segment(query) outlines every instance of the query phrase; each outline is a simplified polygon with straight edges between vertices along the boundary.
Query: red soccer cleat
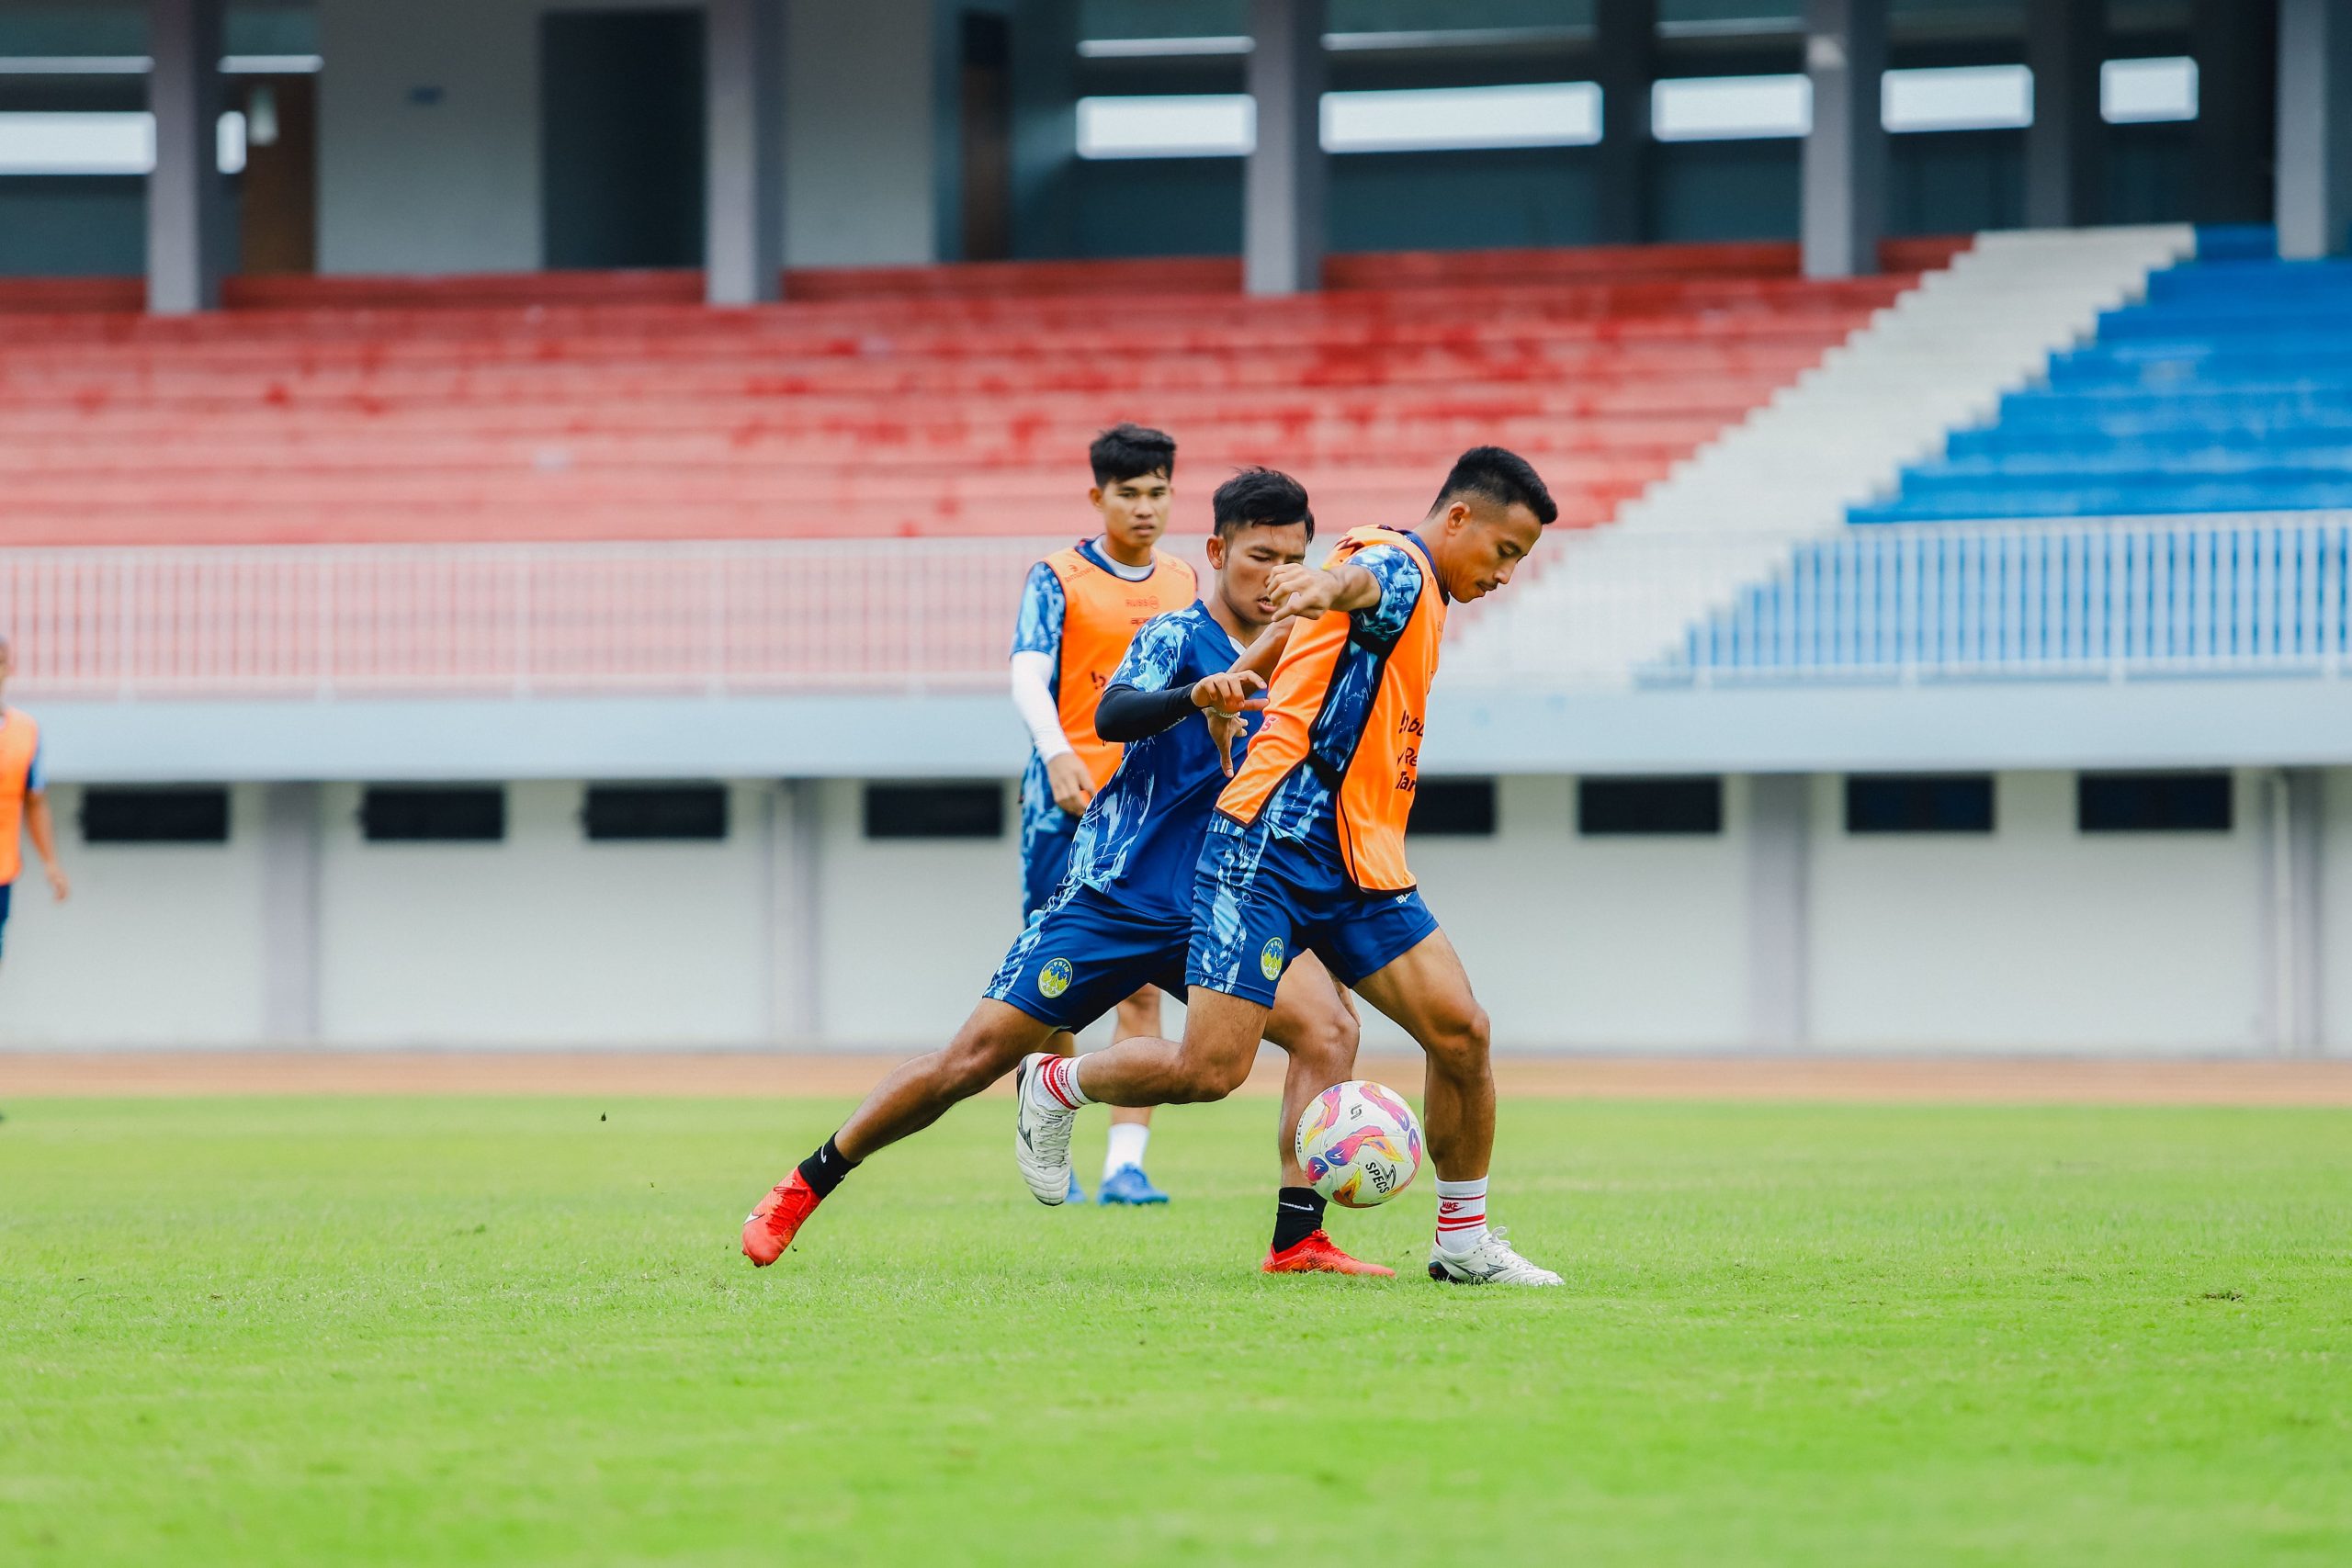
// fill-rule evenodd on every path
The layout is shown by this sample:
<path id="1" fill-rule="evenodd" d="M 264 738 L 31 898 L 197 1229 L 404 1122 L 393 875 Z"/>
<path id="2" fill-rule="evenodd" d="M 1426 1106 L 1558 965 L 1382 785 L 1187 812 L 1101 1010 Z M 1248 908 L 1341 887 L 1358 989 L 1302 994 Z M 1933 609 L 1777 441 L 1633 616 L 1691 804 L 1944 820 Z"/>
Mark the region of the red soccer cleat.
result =
<path id="1" fill-rule="evenodd" d="M 1395 1269 L 1355 1258 L 1340 1248 L 1325 1231 L 1318 1229 L 1302 1240 L 1278 1253 L 1271 1250 L 1261 1264 L 1262 1273 L 1319 1272 L 1379 1277 L 1395 1277 Z"/>
<path id="2" fill-rule="evenodd" d="M 776 1185 L 746 1219 L 742 1231 L 742 1251 L 756 1267 L 765 1267 L 776 1261 L 789 1246 L 802 1224 L 822 1201 L 796 1169 L 784 1181 Z"/>

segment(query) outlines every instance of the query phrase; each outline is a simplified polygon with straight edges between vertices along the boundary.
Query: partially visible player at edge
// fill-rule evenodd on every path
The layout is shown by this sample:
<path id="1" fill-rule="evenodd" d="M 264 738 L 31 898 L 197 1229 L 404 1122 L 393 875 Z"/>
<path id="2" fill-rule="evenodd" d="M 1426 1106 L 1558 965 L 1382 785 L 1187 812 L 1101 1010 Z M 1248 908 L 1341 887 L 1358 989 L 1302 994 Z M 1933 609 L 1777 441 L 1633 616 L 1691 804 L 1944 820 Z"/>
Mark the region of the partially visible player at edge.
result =
<path id="1" fill-rule="evenodd" d="M 21 837 L 29 837 L 42 863 L 53 898 L 62 901 L 70 896 L 70 883 L 56 855 L 53 820 L 47 798 L 40 736 L 37 722 L 24 711 L 0 704 L 0 939 L 4 939 L 14 885 L 21 869 Z M 0 636 L 0 689 L 15 671 L 13 645 L 5 636 Z"/>
<path id="2" fill-rule="evenodd" d="M 1191 565 L 1153 547 L 1169 525 L 1176 446 L 1159 430 L 1122 423 L 1100 434 L 1089 450 L 1093 483 L 1088 497 L 1102 517 L 1102 533 L 1033 564 L 1025 584 L 1011 656 L 1012 697 L 1034 739 L 1020 795 L 1024 920 L 1034 920 L 1062 882 L 1080 818 L 1118 764 L 1121 748 L 1099 736 L 1095 723 L 1096 703 L 1137 629 L 1153 617 L 1194 602 L 1198 581 Z M 1142 1170 L 1148 1140 L 1149 1110 L 1125 1110 L 1114 1114 L 1099 1198 L 1103 1204 L 1166 1202 Z M 1159 993 L 1148 986 L 1117 1006 L 1113 1038 L 1161 1032 Z M 1051 1047 L 1059 1055 L 1074 1054 L 1075 1039 L 1064 1034 Z M 1073 1170 L 1068 1197 L 1084 1201 Z"/>
<path id="3" fill-rule="evenodd" d="M 1245 644 L 1272 620 L 1271 574 L 1303 561 L 1314 525 L 1304 489 L 1272 470 L 1248 469 L 1217 490 L 1209 557 L 1216 574 L 1209 598 L 1148 624 L 1118 667 L 1099 707 L 1102 732 L 1128 742 L 1121 764 L 1080 821 L 1068 880 L 1013 946 L 966 1024 L 945 1050 L 900 1066 L 746 1219 L 742 1248 L 756 1265 L 774 1263 L 817 1206 L 862 1159 L 928 1125 L 952 1105 L 978 1092 L 1061 1031 L 1080 1029 L 1141 986 L 1182 987 L 1192 928 L 1191 886 L 1212 804 L 1231 769 L 1220 750 L 1255 724 L 1261 677 L 1229 672 Z M 1309 957 L 1293 966 L 1260 1021 L 1291 1056 L 1276 1132 L 1283 1179 L 1264 1272 L 1393 1273 L 1347 1256 L 1322 1230 L 1324 1204 L 1295 1161 L 1292 1134 L 1314 1093 L 1351 1075 L 1357 1037 L 1355 1013 L 1318 964 Z M 1040 1199 L 1058 1205 L 1068 1190 L 1065 1180 Z"/>
<path id="4" fill-rule="evenodd" d="M 1132 1038 L 1075 1061 L 1035 1054 L 1020 1067 L 1015 1156 L 1034 1194 L 1063 1191 L 1076 1111 L 1095 1100 L 1125 1107 L 1222 1100 L 1247 1077 L 1280 979 L 1306 951 L 1415 1038 L 1429 1059 L 1423 1120 L 1437 1176 L 1438 1220 L 1427 1271 L 1438 1281 L 1557 1286 L 1561 1277 L 1521 1258 L 1486 1220 L 1495 1111 L 1487 1016 L 1476 1002 L 1461 963 L 1416 890 L 1404 859 L 1404 833 L 1417 783 L 1423 721 L 1449 604 L 1485 596 L 1508 583 L 1557 511 L 1542 480 L 1521 457 L 1498 447 L 1476 447 L 1457 460 L 1426 518 L 1409 533 L 1369 526 L 1350 531 L 1322 570 L 1287 566 L 1272 579 L 1281 615 L 1295 617 L 1273 674 L 1263 729 L 1217 802 L 1195 875 L 1185 1039 Z"/>

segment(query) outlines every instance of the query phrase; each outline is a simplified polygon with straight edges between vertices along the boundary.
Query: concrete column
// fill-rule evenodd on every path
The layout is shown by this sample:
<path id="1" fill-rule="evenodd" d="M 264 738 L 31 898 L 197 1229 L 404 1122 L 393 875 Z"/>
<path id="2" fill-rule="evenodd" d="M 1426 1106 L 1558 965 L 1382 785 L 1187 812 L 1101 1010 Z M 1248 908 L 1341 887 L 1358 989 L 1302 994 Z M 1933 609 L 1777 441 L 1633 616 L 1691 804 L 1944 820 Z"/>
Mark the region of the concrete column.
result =
<path id="1" fill-rule="evenodd" d="M 1811 127 L 1803 153 L 1802 229 L 1804 273 L 1807 277 L 1830 278 L 1874 274 L 1883 221 L 1887 155 L 1882 116 L 1882 79 L 1886 64 L 1885 0 L 1805 0 L 1806 68 L 1811 86 Z"/>
<path id="2" fill-rule="evenodd" d="M 707 184 L 706 298 L 712 305 L 746 305 L 777 299 L 783 261 L 784 149 L 784 0 L 709 0 L 706 34 Z"/>
<path id="3" fill-rule="evenodd" d="M 1015 257 L 1058 256 L 1070 254 L 1076 244 L 1076 119 L 1070 107 L 1080 95 L 1078 43 L 1081 30 L 1076 0 L 1023 0 L 1013 16 L 1012 72 L 1013 98 L 1012 184 L 1012 250 Z"/>
<path id="4" fill-rule="evenodd" d="M 800 1045 L 820 1042 L 823 1029 L 820 936 L 820 918 L 819 882 L 822 780 L 786 780 L 769 795 L 763 826 L 767 861 L 769 983 L 766 1012 L 768 1039 L 774 1043 Z"/>
<path id="5" fill-rule="evenodd" d="M 306 783 L 265 784 L 261 791 L 262 1029 L 266 1043 L 306 1045 L 320 1040 L 320 924 L 322 815 L 321 785 Z"/>
<path id="6" fill-rule="evenodd" d="M 2346 254 L 2352 242 L 2352 0 L 2280 0 L 2278 21 L 2276 211 L 2279 254 L 2294 260 Z"/>
<path id="7" fill-rule="evenodd" d="M 1651 160 L 1650 96 L 1653 80 L 1657 0 L 1598 0 L 1595 76 L 1602 91 L 1602 137 L 1599 151 L 1596 237 L 1602 243 L 1638 243 L 1648 238 L 1647 179 Z"/>
<path id="8" fill-rule="evenodd" d="M 1798 1048 L 1809 1043 L 1809 865 L 1813 783 L 1810 774 L 1769 774 L 1747 778 L 1747 1034 L 1750 1046 L 1773 1050 Z"/>
<path id="9" fill-rule="evenodd" d="M 2324 1047 L 2323 908 L 2324 776 L 2319 769 L 2293 768 L 2261 775 L 2265 905 L 2261 920 L 2265 956 L 2265 991 L 2260 1010 L 2266 1040 L 2280 1055 L 2319 1055 Z"/>
<path id="10" fill-rule="evenodd" d="M 2100 111 L 2100 73 L 2105 50 L 2105 0 L 2041 0 L 2027 7 L 2027 62 L 2031 72 L 2033 117 L 2026 138 L 2026 221 L 2032 228 L 2075 227 L 2097 221 L 2102 203 L 2104 122 Z"/>
<path id="11" fill-rule="evenodd" d="M 1244 253 L 1246 291 L 1256 296 L 1285 295 L 1319 289 L 1324 248 L 1326 163 L 1319 141 L 1320 104 L 1326 75 L 1322 41 L 1325 13 L 1324 0 L 1250 0 L 1252 49 L 1248 66 L 1248 86 L 1255 106 L 1255 144 L 1247 163 L 1245 180 Z"/>
<path id="12" fill-rule="evenodd" d="M 2271 218 L 2270 170 L 2279 47 L 2276 32 L 2286 0 L 2189 0 L 2189 46 L 2198 69 L 2198 116 L 2188 129 L 2191 143 L 2189 219 L 2199 223 L 2259 223 Z"/>
<path id="13" fill-rule="evenodd" d="M 149 310 L 158 314 L 187 313 L 217 307 L 230 239 L 226 190 L 218 170 L 218 122 L 226 102 L 219 67 L 223 47 L 223 0 L 150 0 L 152 65 L 148 97 L 155 124 L 156 159 L 147 187 Z"/>

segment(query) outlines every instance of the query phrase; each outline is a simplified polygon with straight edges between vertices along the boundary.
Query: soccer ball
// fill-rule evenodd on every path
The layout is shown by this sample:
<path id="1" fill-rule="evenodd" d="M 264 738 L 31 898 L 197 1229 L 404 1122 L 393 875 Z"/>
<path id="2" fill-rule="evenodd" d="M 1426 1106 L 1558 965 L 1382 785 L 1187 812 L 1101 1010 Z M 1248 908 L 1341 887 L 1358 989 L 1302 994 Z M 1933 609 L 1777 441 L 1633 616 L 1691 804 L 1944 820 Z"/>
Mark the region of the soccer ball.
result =
<path id="1" fill-rule="evenodd" d="M 1377 1083 L 1353 1079 L 1323 1091 L 1306 1108 L 1295 1134 L 1295 1155 L 1316 1191 L 1347 1208 L 1369 1208 L 1387 1201 L 1409 1186 L 1422 1166 L 1423 1147 L 1419 1124 L 1401 1095 Z"/>

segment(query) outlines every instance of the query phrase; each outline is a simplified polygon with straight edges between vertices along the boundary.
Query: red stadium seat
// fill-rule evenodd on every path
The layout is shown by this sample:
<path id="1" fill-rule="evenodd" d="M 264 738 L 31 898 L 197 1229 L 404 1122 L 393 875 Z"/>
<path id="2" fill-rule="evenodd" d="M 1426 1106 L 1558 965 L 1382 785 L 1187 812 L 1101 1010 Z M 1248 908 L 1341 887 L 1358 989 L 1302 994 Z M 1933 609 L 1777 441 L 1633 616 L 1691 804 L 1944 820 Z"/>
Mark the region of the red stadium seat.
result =
<path id="1" fill-rule="evenodd" d="M 747 310 L 705 310 L 696 272 L 540 274 L 428 278 L 277 277 L 232 279 L 222 312 L 165 320 L 140 315 L 137 280 L 0 280 L 0 544 L 77 544 L 1038 536 L 1082 528 L 1085 441 L 1122 417 L 1166 425 L 1183 444 L 1179 530 L 1203 531 L 1211 481 L 1236 465 L 1267 461 L 1298 471 L 1331 526 L 1416 516 L 1452 456 L 1480 440 L 1518 447 L 1549 477 L 1569 524 L 1593 525 L 1795 377 L 1964 241 L 1892 243 L 1883 276 L 1826 283 L 1799 277 L 1795 246 L 1778 243 L 1332 257 L 1321 296 L 1249 300 L 1230 258 L 814 270 L 789 275 L 790 304 Z M 1104 314 L 1148 325 L 1105 346 Z"/>

